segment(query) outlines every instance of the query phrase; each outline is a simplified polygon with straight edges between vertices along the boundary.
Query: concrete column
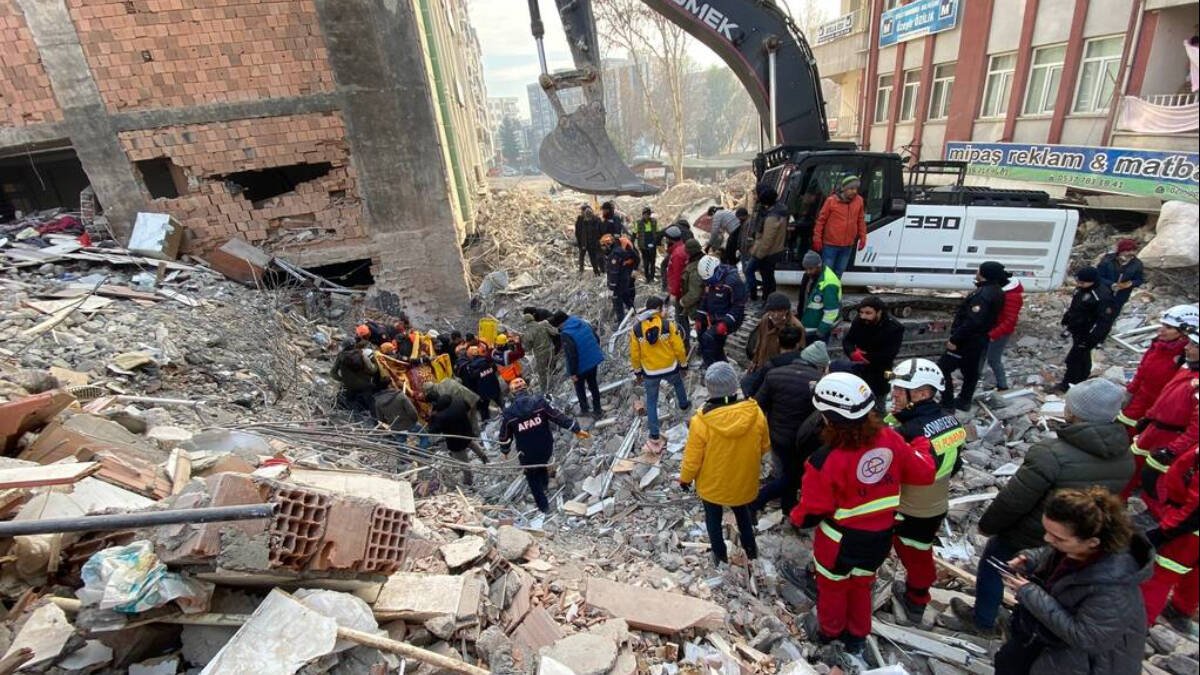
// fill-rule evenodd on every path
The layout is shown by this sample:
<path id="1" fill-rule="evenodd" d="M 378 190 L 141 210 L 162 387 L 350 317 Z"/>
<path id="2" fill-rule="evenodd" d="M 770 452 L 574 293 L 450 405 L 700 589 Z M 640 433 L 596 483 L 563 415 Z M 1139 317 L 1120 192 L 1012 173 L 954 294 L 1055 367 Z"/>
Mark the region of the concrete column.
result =
<path id="1" fill-rule="evenodd" d="M 451 195 L 424 56 L 421 52 L 416 13 L 410 0 L 315 0 L 317 11 L 332 67 L 360 187 L 367 204 L 369 233 L 377 246 L 373 273 L 378 286 L 398 294 L 411 316 L 460 316 L 468 310 L 469 295 L 466 267 L 462 257 L 460 237 L 451 214 Z"/>
<path id="2" fill-rule="evenodd" d="M 114 231 L 119 236 L 128 235 L 137 212 L 145 209 L 146 201 L 133 167 L 118 140 L 116 131 L 84 55 L 74 24 L 63 0 L 17 0 L 34 40 L 57 101 L 63 112 L 63 125 Z"/>

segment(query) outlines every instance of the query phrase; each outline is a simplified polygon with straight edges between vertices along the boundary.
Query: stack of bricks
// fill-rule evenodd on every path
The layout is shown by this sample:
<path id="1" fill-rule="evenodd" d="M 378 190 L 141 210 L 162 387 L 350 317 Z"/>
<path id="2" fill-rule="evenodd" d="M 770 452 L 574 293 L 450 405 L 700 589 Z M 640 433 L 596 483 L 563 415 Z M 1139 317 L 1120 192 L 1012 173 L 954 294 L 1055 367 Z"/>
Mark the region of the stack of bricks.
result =
<path id="1" fill-rule="evenodd" d="M 334 83 L 313 0 L 68 0 L 68 8 L 103 99 L 112 111 L 143 108 L 184 107 L 214 103 L 294 96 L 333 91 Z"/>
<path id="2" fill-rule="evenodd" d="M 42 65 L 35 43 L 15 0 L 0 0 L 0 44 L 4 45 L 0 53 L 0 126 L 20 127 L 33 124 L 59 122 L 62 118 L 62 113 L 53 95 L 49 79 Z"/>
<path id="3" fill-rule="evenodd" d="M 255 244 L 266 241 L 277 230 L 298 223 L 303 226 L 320 228 L 328 239 L 339 241 L 361 240 L 366 238 L 365 215 L 349 153 L 343 121 L 339 113 L 315 113 L 311 114 L 123 132 L 118 136 L 131 161 L 166 157 L 188 174 L 189 193 L 176 198 L 155 200 L 185 225 L 190 237 L 185 246 L 189 252 L 208 252 L 236 236 Z M 230 189 L 222 177 L 233 173 L 293 165 L 329 163 L 333 168 L 324 176 L 298 184 L 294 191 L 255 204 Z"/>

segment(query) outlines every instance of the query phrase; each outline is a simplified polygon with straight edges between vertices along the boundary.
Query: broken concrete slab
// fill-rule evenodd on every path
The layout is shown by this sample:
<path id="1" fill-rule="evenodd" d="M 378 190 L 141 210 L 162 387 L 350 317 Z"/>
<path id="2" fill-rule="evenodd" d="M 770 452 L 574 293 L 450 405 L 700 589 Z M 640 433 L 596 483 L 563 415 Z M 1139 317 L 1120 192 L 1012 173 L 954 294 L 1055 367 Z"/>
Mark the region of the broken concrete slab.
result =
<path id="1" fill-rule="evenodd" d="M 34 610 L 25 621 L 2 658 L 7 658 L 24 648 L 33 649 L 34 657 L 25 665 L 28 667 L 49 661 L 58 657 L 75 634 L 75 628 L 68 620 L 64 611 L 55 604 L 46 604 Z"/>
<path id="2" fill-rule="evenodd" d="M 498 552 L 505 560 L 514 561 L 524 559 L 527 550 L 534 544 L 533 538 L 529 533 L 510 525 L 503 525 L 497 530 L 496 543 Z"/>
<path id="3" fill-rule="evenodd" d="M 113 650 L 98 640 L 87 640 L 83 647 L 62 659 L 56 665 L 64 670 L 89 672 L 97 667 L 111 662 L 113 658 Z"/>
<path id="4" fill-rule="evenodd" d="M 373 611 L 376 617 L 384 619 L 403 619 L 420 623 L 436 616 L 457 615 L 459 609 L 467 577 L 458 575 L 436 575 L 406 572 L 400 572 L 390 576 L 373 602 Z"/>
<path id="5" fill-rule="evenodd" d="M 336 493 L 372 499 L 389 508 L 410 514 L 415 514 L 415 505 L 411 483 L 382 476 L 360 472 L 298 469 L 293 467 L 289 473 L 290 481 Z"/>
<path id="6" fill-rule="evenodd" d="M 234 237 L 215 251 L 210 253 L 207 260 L 211 267 L 228 278 L 248 286 L 256 287 L 261 284 L 264 275 L 272 260 L 272 256 L 242 239 Z"/>
<path id="7" fill-rule="evenodd" d="M 541 650 L 542 655 L 566 667 L 578 675 L 605 675 L 616 663 L 618 652 L 617 645 L 606 637 L 589 633 L 578 633 L 559 640 L 552 645 Z"/>
<path id="8" fill-rule="evenodd" d="M 272 590 L 230 641 L 204 669 L 200 675 L 240 672 L 261 675 L 290 675 L 307 663 L 334 650 L 338 633 L 338 626 L 336 620 L 321 615 L 279 590 Z"/>
<path id="9" fill-rule="evenodd" d="M 0 469 L 0 489 L 25 488 L 73 484 L 94 473 L 100 469 L 100 464 L 96 462 L 73 462 L 67 463 L 18 468 Z"/>
<path id="10" fill-rule="evenodd" d="M 17 440 L 25 433 L 46 424 L 49 420 L 75 401 L 74 397 L 63 391 L 55 390 L 0 404 L 0 445 L 6 454 L 11 452 L 15 447 Z"/>
<path id="11" fill-rule="evenodd" d="M 726 611 L 715 603 L 679 594 L 614 582 L 596 577 L 588 577 L 587 582 L 586 597 L 585 601 L 588 606 L 603 610 L 616 617 L 625 619 L 631 628 L 669 635 L 694 627 L 718 629 L 725 625 Z"/>
<path id="12" fill-rule="evenodd" d="M 511 633 L 511 637 L 514 643 L 522 648 L 526 654 L 532 655 L 538 654 L 540 650 L 553 644 L 563 637 L 562 629 L 549 613 L 542 607 L 538 606 L 531 609 L 527 612 L 524 618 Z"/>
<path id="13" fill-rule="evenodd" d="M 448 567 L 452 569 L 463 567 L 481 558 L 487 551 L 487 541 L 481 537 L 474 535 L 466 535 L 456 540 L 440 546 L 439 549 Z"/>

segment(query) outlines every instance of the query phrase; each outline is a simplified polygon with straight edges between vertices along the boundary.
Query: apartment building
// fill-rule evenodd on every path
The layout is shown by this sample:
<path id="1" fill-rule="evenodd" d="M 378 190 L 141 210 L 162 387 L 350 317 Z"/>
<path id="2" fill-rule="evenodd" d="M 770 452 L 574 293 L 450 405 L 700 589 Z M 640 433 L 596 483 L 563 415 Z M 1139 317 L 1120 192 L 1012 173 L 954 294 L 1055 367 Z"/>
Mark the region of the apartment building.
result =
<path id="1" fill-rule="evenodd" d="M 811 38 L 821 74 L 841 86 L 841 93 L 827 107 L 836 140 L 853 140 L 869 150 L 897 151 L 916 160 L 961 159 L 969 161 L 971 173 L 1002 179 L 1029 181 L 1077 191 L 1196 201 L 1200 120 L 1195 73 L 1199 4 L 1193 0 L 842 0 L 840 16 L 820 26 Z"/>

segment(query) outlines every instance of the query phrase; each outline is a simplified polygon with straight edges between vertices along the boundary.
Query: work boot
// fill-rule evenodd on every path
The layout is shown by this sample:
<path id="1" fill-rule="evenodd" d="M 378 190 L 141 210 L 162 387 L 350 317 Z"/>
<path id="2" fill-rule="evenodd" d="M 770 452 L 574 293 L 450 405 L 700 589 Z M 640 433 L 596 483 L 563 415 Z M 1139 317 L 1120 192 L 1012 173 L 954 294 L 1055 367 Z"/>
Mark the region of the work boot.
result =
<path id="1" fill-rule="evenodd" d="M 913 602 L 907 595 L 907 586 L 905 581 L 897 579 L 893 581 L 891 590 L 898 611 L 897 618 L 902 624 L 906 623 L 918 627 L 924 625 L 924 616 L 926 605 Z"/>
<path id="2" fill-rule="evenodd" d="M 1160 619 L 1166 623 L 1172 628 L 1186 636 L 1196 637 L 1197 633 L 1197 624 L 1193 621 L 1191 617 L 1178 610 L 1172 603 L 1168 603 L 1161 614 Z"/>
<path id="3" fill-rule="evenodd" d="M 780 574 L 787 582 L 799 589 L 810 599 L 815 603 L 818 595 L 817 581 L 815 575 L 815 569 L 809 568 L 802 568 L 790 563 L 785 563 L 780 566 Z"/>
<path id="4" fill-rule="evenodd" d="M 938 620 L 942 625 L 953 630 L 971 633 L 989 640 L 997 639 L 1001 636 L 998 628 L 994 626 L 989 628 L 981 627 L 976 624 L 973 607 L 960 598 L 952 598 L 950 604 L 951 616 L 941 615 Z M 948 623 L 947 618 L 953 619 Z"/>

